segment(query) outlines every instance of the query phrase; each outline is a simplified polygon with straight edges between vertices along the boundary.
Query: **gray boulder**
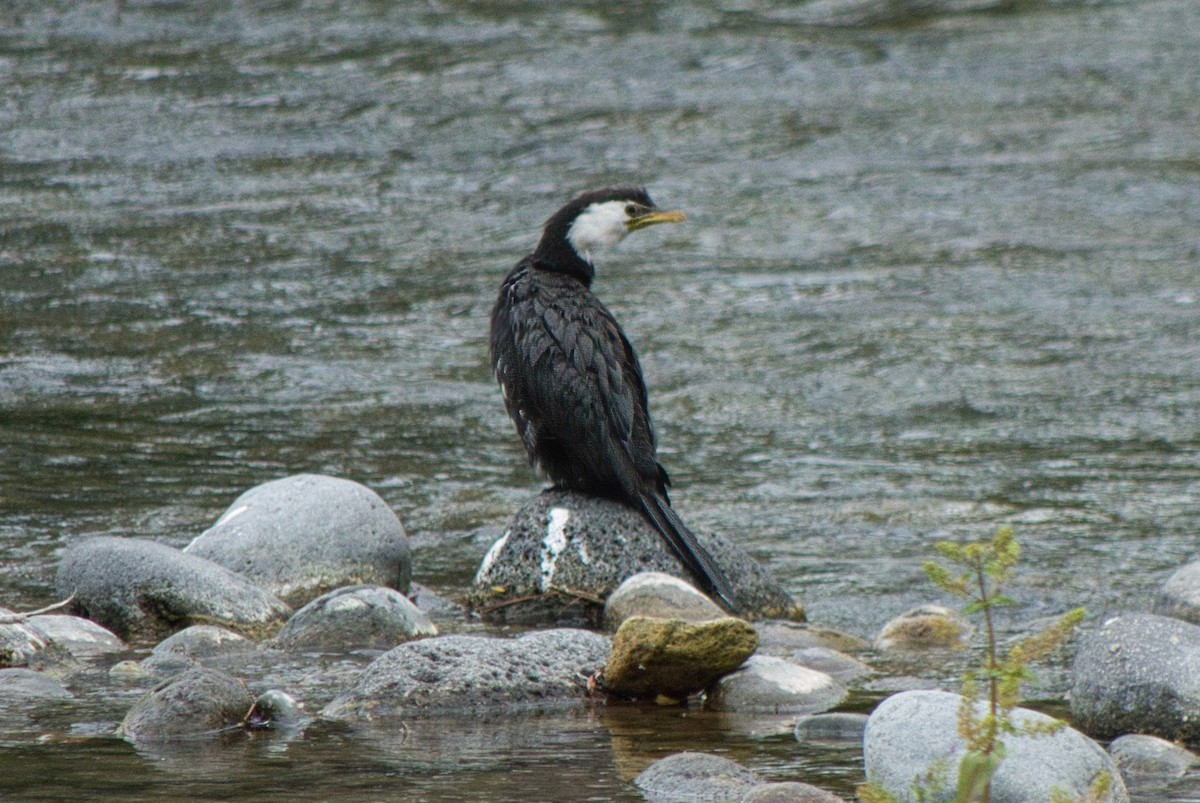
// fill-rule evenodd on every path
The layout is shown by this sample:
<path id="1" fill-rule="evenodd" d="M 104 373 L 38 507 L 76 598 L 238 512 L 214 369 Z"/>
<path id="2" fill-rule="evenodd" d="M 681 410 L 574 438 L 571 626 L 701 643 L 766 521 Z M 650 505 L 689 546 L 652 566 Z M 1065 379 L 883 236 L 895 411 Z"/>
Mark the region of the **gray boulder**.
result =
<path id="1" fill-rule="evenodd" d="M 661 571 L 692 582 L 692 578 L 652 526 L 635 510 L 617 502 L 567 491 L 547 490 L 530 500 L 516 514 L 505 534 L 489 549 L 475 577 L 470 605 L 493 618 L 509 622 L 599 625 L 603 601 L 627 578 L 644 571 Z M 698 538 L 730 580 L 743 615 L 754 618 L 803 618 L 803 610 L 764 569 L 744 551 L 719 536 L 697 533 Z"/>
<path id="2" fill-rule="evenodd" d="M 411 565 L 409 541 L 398 517 L 375 492 L 356 482 L 328 476 L 304 474 L 259 484 L 238 497 L 215 524 L 185 548 L 186 553 L 211 560 L 259 583 L 290 605 L 301 605 L 333 589 L 346 585 L 375 584 L 406 591 L 410 585 Z"/>
<path id="3" fill-rule="evenodd" d="M 254 701 L 243 682 L 229 675 L 212 669 L 194 668 L 152 690 L 134 704 L 123 720 L 117 732 L 119 736 L 134 742 L 154 742 L 210 736 L 241 726 Z"/>
<path id="4" fill-rule="evenodd" d="M 1128 733 L 1144 733 L 1194 743 L 1200 739 L 1200 626 L 1144 612 L 1111 617 L 1082 639 L 1072 669 L 1071 716 L 1079 727 L 1096 738 L 1109 739 Z"/>
<path id="5" fill-rule="evenodd" d="M 335 720 L 362 721 L 392 717 L 413 718 L 430 715 L 458 714 L 473 715 L 481 711 L 547 711 L 582 706 L 588 697 L 588 679 L 604 666 L 611 645 L 606 637 L 582 630 L 558 629 L 530 633 L 515 639 L 457 635 L 435 637 L 401 644 L 376 659 L 359 674 L 357 681 L 322 710 L 322 716 Z"/>
<path id="6" fill-rule="evenodd" d="M 740 803 L 844 803 L 843 799 L 827 791 L 806 783 L 796 782 L 776 782 L 762 784 L 753 788 L 742 797 Z"/>
<path id="7" fill-rule="evenodd" d="M 289 650 L 328 651 L 345 652 L 356 649 L 390 649 L 398 644 L 415 639 L 437 635 L 437 630 L 427 616 L 403 595 L 391 588 L 364 585 L 341 588 L 319 597 L 296 612 L 272 641 L 271 646 Z"/>
<path id="8" fill-rule="evenodd" d="M 829 710 L 843 701 L 847 695 L 847 689 L 827 674 L 795 664 L 781 658 L 754 655 L 750 657 L 740 669 L 720 679 L 710 688 L 706 705 L 709 709 L 730 712 L 768 714 L 811 714 Z"/>
<path id="9" fill-rule="evenodd" d="M 168 678 L 199 665 L 203 659 L 227 653 L 254 649 L 256 643 L 233 631 L 212 625 L 194 625 L 178 632 L 158 643 L 141 663 L 141 668 L 148 673 L 163 678 Z"/>
<path id="10" fill-rule="evenodd" d="M 959 763 L 967 748 L 956 729 L 961 696 L 943 691 L 908 691 L 886 698 L 869 717 L 864 736 L 864 757 L 867 780 L 878 785 L 904 803 L 917 800 L 913 785 L 920 785 L 932 770 L 944 772 L 945 782 L 927 791 L 927 801 L 953 801 Z M 1123 803 L 1130 800 L 1114 761 L 1098 744 L 1072 728 L 1064 727 L 1051 735 L 1012 735 L 1001 737 L 1007 752 L 991 781 L 991 803 L 1026 803 L 1037 800 L 1049 800 L 1055 788 L 1072 799 L 1085 798 L 1091 786 L 1104 771 L 1110 774 L 1112 785 L 1104 801 Z M 1018 707 L 1013 716 L 1018 726 L 1048 726 L 1055 722 L 1050 716 Z"/>
<path id="11" fill-rule="evenodd" d="M 64 597 L 74 593 L 74 611 L 105 626 L 124 639 L 161 637 L 193 624 L 216 624 L 256 637 L 273 634 L 291 610 L 279 600 L 250 581 L 210 561 L 144 539 L 97 537 L 69 547 L 58 569 L 55 586 Z"/>

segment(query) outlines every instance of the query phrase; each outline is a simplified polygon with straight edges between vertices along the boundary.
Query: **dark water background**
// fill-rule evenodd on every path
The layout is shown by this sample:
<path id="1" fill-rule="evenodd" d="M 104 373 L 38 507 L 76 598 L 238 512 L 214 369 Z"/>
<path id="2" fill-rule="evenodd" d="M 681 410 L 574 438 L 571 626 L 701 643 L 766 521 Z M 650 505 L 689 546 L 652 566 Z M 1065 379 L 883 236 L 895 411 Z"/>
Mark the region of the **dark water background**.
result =
<path id="1" fill-rule="evenodd" d="M 394 506 L 415 541 L 415 579 L 451 595 L 466 585 L 488 543 L 538 482 L 527 470 L 486 366 L 485 321 L 502 274 L 534 244 L 541 222 L 574 192 L 610 183 L 645 183 L 662 205 L 686 209 L 687 225 L 640 233 L 601 260 L 597 287 L 639 348 L 676 504 L 688 522 L 735 538 L 805 600 L 811 621 L 866 637 L 911 605 L 939 598 L 920 572 L 935 540 L 983 538 L 1010 523 L 1026 551 L 1013 627 L 1084 604 L 1092 615 L 1147 608 L 1168 572 L 1195 557 L 1200 487 L 1200 5 L 1193 0 L 864 2 L 853 0 L 632 3 L 6 0 L 0 25 L 0 605 L 27 609 L 50 603 L 58 552 L 81 536 L 112 533 L 186 545 L 245 488 L 295 472 L 325 472 L 365 482 Z M 90 722 L 75 708 L 4 725 L 0 778 L 17 797 L 584 800 L 637 799 L 626 780 L 654 757 L 687 748 L 723 751 L 775 779 L 816 781 L 849 797 L 859 757 L 800 749 L 790 739 L 752 738 L 698 712 L 640 711 L 481 727 L 478 763 L 462 748 L 383 745 L 322 728 L 300 742 L 255 739 L 168 756 L 141 754 L 106 735 L 128 702 L 101 700 Z"/>

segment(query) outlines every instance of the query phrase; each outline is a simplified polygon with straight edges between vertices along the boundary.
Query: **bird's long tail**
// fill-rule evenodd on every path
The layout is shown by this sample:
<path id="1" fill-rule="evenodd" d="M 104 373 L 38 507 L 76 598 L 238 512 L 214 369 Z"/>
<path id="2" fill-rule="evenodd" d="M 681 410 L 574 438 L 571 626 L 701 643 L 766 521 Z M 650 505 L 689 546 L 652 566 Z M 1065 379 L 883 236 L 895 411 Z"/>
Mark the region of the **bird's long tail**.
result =
<path id="1" fill-rule="evenodd" d="M 697 581 L 705 593 L 715 597 L 726 610 L 735 614 L 739 613 L 739 608 L 730 582 L 708 552 L 698 541 L 693 532 L 687 527 L 669 504 L 656 494 L 645 494 L 640 501 L 641 512 L 659 532 L 673 551 Z"/>

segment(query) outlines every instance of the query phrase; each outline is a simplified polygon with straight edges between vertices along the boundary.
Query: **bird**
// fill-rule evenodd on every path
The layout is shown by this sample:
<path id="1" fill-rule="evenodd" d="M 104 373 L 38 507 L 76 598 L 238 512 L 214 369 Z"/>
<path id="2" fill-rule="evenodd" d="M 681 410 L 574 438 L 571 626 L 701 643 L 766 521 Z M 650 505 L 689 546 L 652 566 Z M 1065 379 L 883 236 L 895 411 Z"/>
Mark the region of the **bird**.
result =
<path id="1" fill-rule="evenodd" d="M 739 611 L 729 578 L 672 508 L 668 493 L 670 477 L 657 458 L 657 442 L 649 411 L 647 388 L 635 349 L 612 313 L 590 290 L 595 274 L 593 252 L 619 243 L 627 234 L 657 224 L 682 222 L 686 216 L 680 211 L 659 209 L 643 188 L 606 188 L 580 194 L 548 218 L 535 250 L 518 262 L 503 279 L 490 319 L 490 360 L 509 413 L 534 469 L 540 468 L 558 488 L 615 500 L 640 512 L 694 577 L 699 587 L 730 612 Z"/>

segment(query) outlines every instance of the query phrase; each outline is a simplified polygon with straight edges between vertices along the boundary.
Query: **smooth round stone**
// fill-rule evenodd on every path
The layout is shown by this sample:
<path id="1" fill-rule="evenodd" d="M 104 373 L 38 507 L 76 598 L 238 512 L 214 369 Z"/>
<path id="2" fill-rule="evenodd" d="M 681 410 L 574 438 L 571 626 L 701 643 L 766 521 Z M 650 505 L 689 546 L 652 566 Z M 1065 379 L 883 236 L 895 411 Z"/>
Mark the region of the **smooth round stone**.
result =
<path id="1" fill-rule="evenodd" d="M 409 640 L 437 635 L 437 629 L 426 615 L 403 595 L 393 589 L 379 586 L 353 586 L 335 590 L 309 603 L 296 612 L 272 641 L 271 645 L 286 650 L 348 651 L 356 649 L 388 649 Z"/>

